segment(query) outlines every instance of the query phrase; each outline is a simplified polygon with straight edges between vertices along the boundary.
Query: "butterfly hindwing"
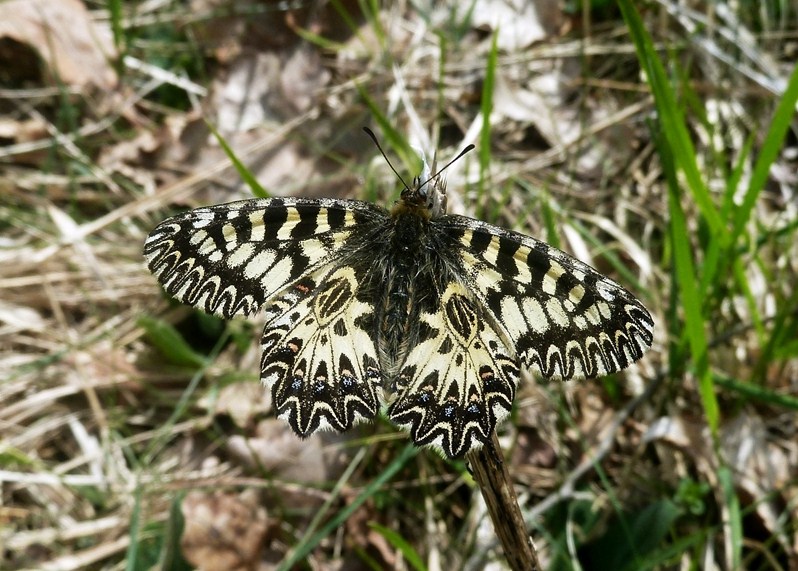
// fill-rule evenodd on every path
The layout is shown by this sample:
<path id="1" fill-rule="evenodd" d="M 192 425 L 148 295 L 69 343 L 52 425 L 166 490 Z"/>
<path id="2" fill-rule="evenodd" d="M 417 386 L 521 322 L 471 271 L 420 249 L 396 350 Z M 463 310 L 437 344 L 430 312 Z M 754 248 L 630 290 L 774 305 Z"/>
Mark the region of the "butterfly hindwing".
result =
<path id="1" fill-rule="evenodd" d="M 500 326 L 521 362 L 546 377 L 565 379 L 589 378 L 621 370 L 640 358 L 651 345 L 653 338 L 653 320 L 641 303 L 622 287 L 589 266 L 538 240 L 475 220 L 457 216 L 445 216 L 440 223 L 458 240 L 465 279 L 476 297 Z"/>
<path id="2" fill-rule="evenodd" d="M 518 363 L 461 283 L 450 282 L 441 296 L 439 312 L 421 314 L 415 341 L 399 373 L 396 383 L 397 395 L 388 412 L 389 418 L 397 424 L 408 427 L 414 442 L 419 445 L 432 445 L 443 450 L 450 457 L 461 456 L 470 449 L 487 442 L 494 428 L 510 412 L 519 375 Z"/>
<path id="3" fill-rule="evenodd" d="M 166 220 L 153 230 L 145 243 L 144 254 L 150 269 L 170 295 L 185 303 L 226 318 L 255 313 L 268 300 L 290 284 L 320 268 L 334 259 L 355 229 L 386 215 L 384 210 L 371 204 L 357 201 L 325 199 L 274 198 L 239 201 L 227 204 L 196 209 Z"/>
<path id="4" fill-rule="evenodd" d="M 304 437 L 319 429 L 349 430 L 357 421 L 373 418 L 379 411 L 381 374 L 371 333 L 373 329 L 373 305 L 358 299 L 359 279 L 354 267 L 345 265 L 339 267 L 329 266 L 299 281 L 265 308 L 267 317 L 262 340 L 261 379 L 270 390 L 278 416 L 286 420 L 297 434 Z"/>

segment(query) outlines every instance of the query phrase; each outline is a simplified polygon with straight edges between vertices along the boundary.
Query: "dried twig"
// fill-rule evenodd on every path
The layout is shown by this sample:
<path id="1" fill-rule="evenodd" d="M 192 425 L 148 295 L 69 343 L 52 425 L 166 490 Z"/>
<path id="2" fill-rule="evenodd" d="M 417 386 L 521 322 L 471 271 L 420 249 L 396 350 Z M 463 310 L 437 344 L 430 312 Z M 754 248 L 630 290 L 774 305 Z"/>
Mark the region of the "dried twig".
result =
<path id="1" fill-rule="evenodd" d="M 534 546 L 527 531 L 510 476 L 503 458 L 500 445 L 494 431 L 490 444 L 467 454 L 466 458 L 470 463 L 474 477 L 479 486 L 486 503 L 492 521 L 503 548 L 508 563 L 514 571 L 537 571 L 541 569 Z"/>

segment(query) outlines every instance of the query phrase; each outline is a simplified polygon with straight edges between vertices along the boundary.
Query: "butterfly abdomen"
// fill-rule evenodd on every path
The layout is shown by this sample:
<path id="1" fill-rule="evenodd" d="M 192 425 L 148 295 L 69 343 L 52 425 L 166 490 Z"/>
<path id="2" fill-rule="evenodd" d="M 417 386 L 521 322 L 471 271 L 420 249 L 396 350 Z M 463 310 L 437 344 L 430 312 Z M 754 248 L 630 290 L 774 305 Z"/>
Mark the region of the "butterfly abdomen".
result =
<path id="1" fill-rule="evenodd" d="M 435 288 L 424 266 L 430 266 L 422 259 L 430 256 L 425 247 L 429 224 L 427 220 L 413 212 L 405 211 L 392 216 L 381 245 L 383 250 L 379 253 L 381 273 L 376 305 L 377 315 L 377 344 L 383 369 L 389 379 L 394 377 L 406 354 L 418 312 L 418 298 L 435 294 Z"/>

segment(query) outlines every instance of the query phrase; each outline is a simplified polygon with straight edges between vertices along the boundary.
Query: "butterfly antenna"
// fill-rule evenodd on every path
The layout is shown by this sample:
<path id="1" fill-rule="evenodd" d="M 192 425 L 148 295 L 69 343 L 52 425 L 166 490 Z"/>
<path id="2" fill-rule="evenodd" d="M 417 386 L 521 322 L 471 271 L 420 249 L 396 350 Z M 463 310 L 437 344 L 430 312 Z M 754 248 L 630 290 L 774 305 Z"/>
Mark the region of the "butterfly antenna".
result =
<path id="1" fill-rule="evenodd" d="M 363 129 L 372 140 L 385 159 L 387 163 L 405 187 L 406 188 L 410 188 L 391 163 L 382 148 L 373 131 L 369 128 L 364 126 Z M 475 144 L 470 144 L 463 149 L 463 150 L 436 173 L 435 173 L 417 187 L 420 189 L 432 180 L 438 176 L 461 157 L 475 148 Z"/>
<path id="2" fill-rule="evenodd" d="M 394 167 L 386 155 L 372 130 L 367 127 L 363 127 L 363 129 L 366 133 L 372 140 L 386 161 L 389 166 L 393 171 L 402 183 L 405 188 L 410 188 Z"/>
<path id="3" fill-rule="evenodd" d="M 429 178 L 419 185 L 419 189 L 425 185 L 433 179 L 437 177 L 450 166 L 464 155 L 469 152 L 475 148 L 475 144 L 469 144 L 455 157 L 451 160 L 443 167 L 436 173 L 432 174 Z"/>

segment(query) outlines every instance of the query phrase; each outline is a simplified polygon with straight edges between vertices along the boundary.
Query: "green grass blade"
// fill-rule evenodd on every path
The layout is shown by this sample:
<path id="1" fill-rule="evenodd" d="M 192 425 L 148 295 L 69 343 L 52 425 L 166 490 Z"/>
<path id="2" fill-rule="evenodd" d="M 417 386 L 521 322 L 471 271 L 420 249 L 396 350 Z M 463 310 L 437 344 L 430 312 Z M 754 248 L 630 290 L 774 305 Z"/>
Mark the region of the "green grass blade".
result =
<path id="1" fill-rule="evenodd" d="M 719 425 L 719 410 L 708 362 L 708 349 L 705 331 L 705 320 L 702 314 L 702 298 L 692 256 L 690 241 L 684 238 L 690 235 L 682 206 L 677 170 L 683 173 L 688 183 L 688 190 L 698 206 L 710 230 L 710 234 L 717 243 L 717 251 L 723 251 L 728 245 L 728 233 L 701 177 L 698 169 L 694 147 L 689 137 L 682 113 L 678 107 L 663 66 L 658 58 L 651 39 L 631 0 L 619 0 L 619 6 L 630 31 L 641 64 L 645 70 L 654 95 L 661 129 L 655 136 L 664 170 L 668 179 L 668 205 L 670 216 L 670 242 L 673 252 L 677 286 L 684 312 L 686 340 L 690 347 L 695 370 L 699 383 L 699 390 L 709 426 L 715 434 Z M 713 277 L 721 256 L 706 259 L 703 270 Z"/>
<path id="2" fill-rule="evenodd" d="M 321 541 L 332 533 L 350 517 L 367 499 L 371 497 L 412 458 L 418 453 L 420 449 L 409 443 L 405 448 L 385 469 L 379 476 L 375 479 L 349 504 L 344 508 L 329 522 L 317 532 L 295 547 L 294 551 L 280 564 L 277 571 L 287 571 L 291 569 L 305 558 Z"/>
<path id="3" fill-rule="evenodd" d="M 388 41 L 388 35 L 383 27 L 379 17 L 381 10 L 378 0 L 358 0 L 358 5 L 360 6 L 361 12 L 369 23 L 372 30 L 382 49 L 384 49 Z"/>
<path id="4" fill-rule="evenodd" d="M 186 495 L 181 493 L 173 498 L 169 510 L 169 516 L 165 524 L 163 533 L 164 537 L 158 568 L 166 570 L 175 571 L 186 569 L 192 569 L 183 557 L 180 542 L 185 526 L 185 522 L 182 513 L 181 507 Z"/>
<path id="5" fill-rule="evenodd" d="M 742 553 L 742 520 L 739 499 L 737 495 L 734 481 L 734 477 L 730 469 L 726 466 L 719 466 L 717 473 L 718 479 L 724 498 L 724 503 L 728 511 L 731 545 L 730 547 L 731 569 L 742 569 L 741 563 Z"/>
<path id="6" fill-rule="evenodd" d="M 730 391 L 738 393 L 748 401 L 754 399 L 768 404 L 775 407 L 787 408 L 798 411 L 798 397 L 791 396 L 787 394 L 783 394 L 755 384 L 743 382 L 737 379 L 729 377 L 714 375 L 713 379 L 716 384 Z"/>
<path id="7" fill-rule="evenodd" d="M 705 323 L 693 261 L 690 242 L 686 237 L 690 236 L 684 212 L 681 205 L 679 188 L 673 158 L 663 136 L 657 132 L 655 138 L 668 184 L 668 206 L 670 217 L 670 223 L 668 227 L 669 242 L 673 255 L 676 286 L 684 313 L 685 326 L 682 341 L 688 344 L 691 351 L 695 373 L 698 378 L 700 395 L 709 426 L 715 435 L 720 424 L 719 409 L 709 369 L 708 356 L 708 346 L 705 333 Z"/>
<path id="8" fill-rule="evenodd" d="M 345 48 L 344 44 L 325 38 L 305 28 L 299 27 L 295 27 L 293 31 L 304 40 L 324 50 L 328 50 L 332 52 L 337 52 L 342 50 Z"/>
<path id="9" fill-rule="evenodd" d="M 125 30 L 123 24 L 123 9 L 121 0 L 108 0 L 107 5 L 114 43 L 119 53 L 119 61 L 121 61 L 123 55 L 127 50 L 127 44 Z"/>
<path id="10" fill-rule="evenodd" d="M 704 219 L 709 227 L 709 234 L 720 243 L 720 250 L 727 249 L 729 242 L 729 233 L 721 218 L 701 175 L 696 159 L 696 152 L 688 131 L 683 114 L 677 103 L 677 99 L 663 65 L 659 59 L 650 36 L 631 0 L 619 0 L 618 4 L 628 27 L 640 61 L 651 87 L 664 137 L 672 152 L 675 165 L 684 175 L 687 182 L 687 189 L 695 201 Z M 714 276 L 714 268 L 709 267 L 704 270 Z"/>
<path id="11" fill-rule="evenodd" d="M 732 272 L 740 291 L 746 302 L 754 328 L 757 334 L 760 345 L 764 345 L 766 341 L 766 333 L 765 328 L 754 293 L 751 289 L 746 270 L 748 264 L 738 257 L 732 260 Z"/>
<path id="12" fill-rule="evenodd" d="M 234 152 L 214 126 L 207 122 L 208 127 L 219 143 L 225 153 L 231 161 L 241 178 L 249 187 L 252 192 L 253 196 L 267 199 L 270 195 L 260 184 L 255 178 L 250 171 L 238 158 Z"/>
<path id="13" fill-rule="evenodd" d="M 145 332 L 149 341 L 155 346 L 170 363 L 179 366 L 197 368 L 205 368 L 209 362 L 207 358 L 193 349 L 185 340 L 175 327 L 163 320 L 144 315 L 137 318 L 137 323 Z"/>
<path id="14" fill-rule="evenodd" d="M 373 522 L 368 525 L 381 535 L 402 554 L 406 561 L 417 571 L 427 571 L 427 567 L 418 553 L 407 540 L 394 530 Z"/>
<path id="15" fill-rule="evenodd" d="M 778 105 L 769 129 L 758 155 L 752 174 L 750 182 L 740 206 L 735 212 L 732 237 L 735 241 L 739 237 L 750 217 L 756 201 L 768 180 L 771 167 L 781 151 L 784 139 L 791 126 L 798 100 L 798 66 L 797 64 L 792 73 L 785 92 Z"/>
<path id="16" fill-rule="evenodd" d="M 365 102 L 384 137 L 383 146 L 392 148 L 399 157 L 408 172 L 416 173 L 420 172 L 421 166 L 421 160 L 405 139 L 383 112 L 379 105 L 374 101 L 360 84 L 356 84 L 359 93 Z"/>

